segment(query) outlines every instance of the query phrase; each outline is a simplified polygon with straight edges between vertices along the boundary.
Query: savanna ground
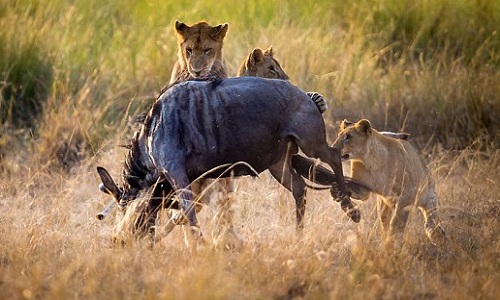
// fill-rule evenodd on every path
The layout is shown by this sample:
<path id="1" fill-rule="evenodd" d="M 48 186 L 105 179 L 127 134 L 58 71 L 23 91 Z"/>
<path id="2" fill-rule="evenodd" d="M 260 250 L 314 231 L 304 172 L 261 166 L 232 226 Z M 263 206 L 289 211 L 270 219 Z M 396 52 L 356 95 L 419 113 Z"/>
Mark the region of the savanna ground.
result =
<path id="1" fill-rule="evenodd" d="M 500 293 L 500 37 L 500 4 L 497 0 L 337 1 L 245 1 L 238 4 L 224 0 L 199 2 L 187 1 L 0 1 L 0 299 L 291 299 L 295 298 L 404 299 L 496 299 Z M 169 77 L 177 52 L 173 26 L 175 18 L 190 24 L 203 18 L 213 24 L 230 23 L 224 51 L 229 72 L 234 75 L 241 59 L 255 47 L 272 47 L 293 83 L 306 90 L 318 91 L 328 99 L 329 110 L 325 115 L 330 141 L 334 138 L 338 120 L 369 118 L 378 130 L 406 130 L 427 161 L 436 180 L 442 222 L 449 239 L 446 245 L 435 247 L 425 237 L 420 214 L 412 214 L 401 249 L 393 250 L 383 247 L 373 199 L 360 203 L 363 221 L 354 225 L 325 192 L 310 192 L 304 234 L 300 239 L 295 234 L 293 198 L 263 173 L 260 179 L 239 179 L 235 210 L 237 230 L 246 244 L 235 252 L 206 246 L 195 252 L 184 243 L 183 227 L 178 227 L 152 249 L 140 241 L 120 248 L 109 243 L 114 217 L 97 222 L 95 215 L 111 200 L 99 191 L 95 166 L 104 165 L 117 179 L 126 150 L 119 147 L 131 135 L 127 120 L 148 107 Z M 217 206 L 210 205 L 200 213 L 202 229 L 210 242 Z"/>

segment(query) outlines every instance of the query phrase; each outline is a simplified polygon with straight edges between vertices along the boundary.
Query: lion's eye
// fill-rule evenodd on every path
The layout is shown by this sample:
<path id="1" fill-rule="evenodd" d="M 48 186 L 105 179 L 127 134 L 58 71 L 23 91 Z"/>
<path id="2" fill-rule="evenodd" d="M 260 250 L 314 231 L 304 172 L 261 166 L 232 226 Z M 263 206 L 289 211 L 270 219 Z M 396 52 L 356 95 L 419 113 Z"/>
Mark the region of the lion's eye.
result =
<path id="1" fill-rule="evenodd" d="M 204 54 L 207 55 L 211 53 L 212 51 L 212 49 L 210 48 L 206 48 L 208 49 L 204 49 Z"/>
<path id="2" fill-rule="evenodd" d="M 278 74 L 278 73 L 274 66 L 271 65 L 269 68 L 269 71 L 273 74 L 277 76 Z"/>
<path id="3" fill-rule="evenodd" d="M 353 137 L 349 134 L 346 134 L 344 138 L 345 141 L 347 141 L 351 139 Z"/>
<path id="4" fill-rule="evenodd" d="M 192 49 L 190 48 L 186 48 L 186 53 L 189 55 L 193 54 L 192 53 Z"/>

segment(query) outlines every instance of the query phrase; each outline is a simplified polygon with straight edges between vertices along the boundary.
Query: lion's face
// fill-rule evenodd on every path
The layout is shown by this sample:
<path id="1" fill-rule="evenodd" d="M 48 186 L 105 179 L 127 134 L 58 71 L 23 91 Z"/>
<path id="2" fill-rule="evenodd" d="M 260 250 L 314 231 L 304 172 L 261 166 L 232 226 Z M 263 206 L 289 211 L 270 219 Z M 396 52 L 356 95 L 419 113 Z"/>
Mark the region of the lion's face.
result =
<path id="1" fill-rule="evenodd" d="M 228 23 L 212 27 L 205 22 L 198 22 L 192 26 L 176 21 L 175 27 L 178 39 L 179 47 L 179 55 L 181 62 L 193 78 L 201 78 L 209 75 L 213 65 L 218 60 L 222 59 L 223 40 L 228 30 Z"/>
<path id="2" fill-rule="evenodd" d="M 369 121 L 365 119 L 363 119 L 356 123 L 353 123 L 346 120 L 341 123 L 340 130 L 337 137 L 332 146 L 340 150 L 341 154 L 343 160 L 363 160 L 368 151 L 368 144 L 372 131 L 371 125 Z"/>
<path id="3" fill-rule="evenodd" d="M 265 78 L 276 79 L 280 79 L 287 80 L 290 78 L 281 67 L 278 61 L 274 59 L 273 55 L 272 46 L 264 51 L 258 48 L 254 49 L 245 59 L 242 63 L 239 71 L 237 76 L 253 76 Z"/>

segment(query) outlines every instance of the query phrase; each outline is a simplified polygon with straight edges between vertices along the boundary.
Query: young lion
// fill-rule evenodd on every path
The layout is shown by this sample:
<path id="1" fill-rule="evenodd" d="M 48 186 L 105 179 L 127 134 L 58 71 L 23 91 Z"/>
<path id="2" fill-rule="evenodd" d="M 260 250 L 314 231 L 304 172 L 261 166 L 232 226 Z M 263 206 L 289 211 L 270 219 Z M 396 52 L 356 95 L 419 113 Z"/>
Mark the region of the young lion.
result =
<path id="1" fill-rule="evenodd" d="M 228 29 L 228 24 L 226 23 L 215 26 L 211 26 L 207 23 L 202 21 L 189 26 L 181 22 L 176 20 L 175 25 L 175 29 L 178 40 L 178 59 L 172 71 L 170 82 L 171 84 L 177 81 L 185 81 L 190 79 L 207 78 L 211 77 L 224 78 L 228 77 L 222 54 L 223 42 Z"/>
<path id="2" fill-rule="evenodd" d="M 217 78 L 228 78 L 227 70 L 224 61 L 222 52 L 224 39 L 228 30 L 228 23 L 212 26 L 203 21 L 198 22 L 190 26 L 176 20 L 175 25 L 175 30 L 178 40 L 178 59 L 173 68 L 169 84 L 196 79 L 201 80 Z M 241 241 L 234 229 L 232 222 L 233 216 L 233 212 L 231 208 L 233 200 L 235 187 L 233 181 L 229 178 L 222 178 L 217 180 L 209 179 L 203 179 L 193 182 L 191 186 L 192 191 L 196 196 L 200 196 L 199 202 L 207 204 L 210 200 L 211 193 L 223 194 L 217 196 L 217 203 L 221 208 L 217 220 L 219 224 L 217 228 L 218 232 L 216 235 L 225 239 L 224 243 L 231 247 L 238 245 Z M 173 229 L 176 224 L 184 224 L 186 220 L 181 212 L 175 212 L 171 217 L 171 222 L 169 222 L 166 229 L 167 233 Z M 199 211 L 203 206 L 197 205 L 195 210 Z"/>
<path id="3" fill-rule="evenodd" d="M 274 58 L 272 46 L 263 51 L 257 47 L 249 53 L 244 59 L 240 65 L 237 76 L 252 76 L 273 79 L 289 80 L 289 77 L 282 68 L 278 61 Z M 324 113 L 327 109 L 327 105 L 325 100 L 321 94 L 314 92 L 307 92 L 307 93 L 317 106 L 321 113 Z"/>
<path id="4" fill-rule="evenodd" d="M 289 80 L 289 77 L 282 68 L 277 60 L 273 56 L 273 51 L 272 46 L 267 49 L 263 51 L 258 48 L 253 49 L 245 58 L 242 62 L 240 66 L 238 71 L 237 76 L 251 76 L 267 78 L 272 79 L 278 79 Z"/>
<path id="5" fill-rule="evenodd" d="M 437 212 L 437 202 L 434 182 L 427 168 L 415 149 L 408 141 L 385 136 L 372 128 L 369 120 L 363 119 L 356 123 L 352 123 L 344 120 L 341 125 L 339 134 L 333 145 L 340 150 L 343 159 L 351 161 L 351 177 L 364 183 L 375 193 L 379 195 L 378 206 L 379 218 L 383 228 L 390 235 L 395 233 L 402 234 L 409 215 L 409 206 L 416 205 L 422 213 L 425 221 L 424 229 L 429 239 L 434 243 L 440 240 L 444 235 L 444 230 L 440 227 Z M 354 193 L 350 196 L 356 199 L 365 200 L 370 194 L 369 190 L 362 193 Z"/>

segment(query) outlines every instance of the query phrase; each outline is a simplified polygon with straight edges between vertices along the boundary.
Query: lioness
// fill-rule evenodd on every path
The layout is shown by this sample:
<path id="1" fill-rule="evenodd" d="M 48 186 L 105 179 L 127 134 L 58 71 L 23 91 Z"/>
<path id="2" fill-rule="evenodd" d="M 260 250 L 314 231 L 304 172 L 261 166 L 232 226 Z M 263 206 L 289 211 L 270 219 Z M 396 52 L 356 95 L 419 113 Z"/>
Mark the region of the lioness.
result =
<path id="1" fill-rule="evenodd" d="M 373 128 L 368 120 L 362 119 L 356 123 L 352 123 L 345 120 L 341 123 L 339 134 L 332 146 L 340 150 L 342 159 L 351 161 L 351 177 L 364 183 L 375 193 L 379 196 L 378 205 L 379 218 L 383 228 L 390 236 L 395 233 L 402 234 L 409 215 L 409 206 L 416 205 L 422 213 L 425 221 L 424 229 L 429 239 L 434 243 L 440 240 L 444 234 L 444 230 L 440 227 L 437 212 L 437 202 L 434 182 L 426 166 L 415 149 L 408 141 L 384 136 Z M 362 193 L 353 192 L 351 197 L 365 201 L 371 193 L 364 189 Z"/>
<path id="2" fill-rule="evenodd" d="M 172 71 L 170 83 L 171 84 L 177 81 L 184 81 L 192 79 L 213 77 L 224 78 L 228 77 L 222 54 L 223 42 L 228 30 L 228 24 L 226 23 L 215 26 L 211 26 L 207 23 L 203 21 L 198 22 L 190 26 L 176 20 L 175 25 L 175 30 L 178 40 L 178 59 Z"/>

